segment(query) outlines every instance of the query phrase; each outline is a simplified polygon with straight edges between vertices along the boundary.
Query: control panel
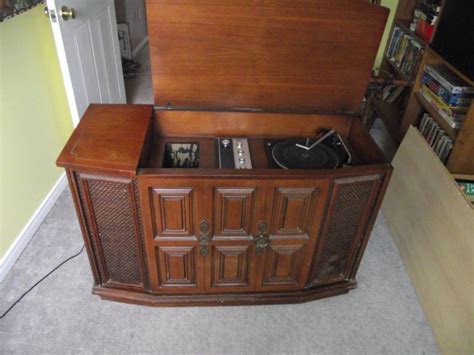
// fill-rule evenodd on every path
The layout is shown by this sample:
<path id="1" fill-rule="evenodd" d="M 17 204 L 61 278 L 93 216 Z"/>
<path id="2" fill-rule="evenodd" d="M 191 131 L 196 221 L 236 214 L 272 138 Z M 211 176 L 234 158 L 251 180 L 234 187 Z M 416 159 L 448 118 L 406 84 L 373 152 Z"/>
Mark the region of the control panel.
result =
<path id="1" fill-rule="evenodd" d="M 249 146 L 247 138 L 218 138 L 218 147 L 219 167 L 222 169 L 226 168 L 231 169 L 252 169 L 252 165 Z"/>

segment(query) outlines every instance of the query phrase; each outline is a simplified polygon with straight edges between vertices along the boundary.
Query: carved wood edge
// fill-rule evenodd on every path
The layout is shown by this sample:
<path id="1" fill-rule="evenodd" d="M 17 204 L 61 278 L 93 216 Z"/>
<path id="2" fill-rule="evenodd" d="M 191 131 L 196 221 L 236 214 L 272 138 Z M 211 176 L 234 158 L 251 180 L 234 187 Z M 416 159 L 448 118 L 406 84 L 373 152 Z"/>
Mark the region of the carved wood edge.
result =
<path id="1" fill-rule="evenodd" d="M 228 306 L 251 305 L 274 304 L 287 304 L 302 303 L 347 293 L 358 286 L 356 280 L 351 280 L 331 285 L 327 285 L 299 291 L 248 293 L 205 294 L 171 295 L 158 295 L 121 290 L 116 290 L 95 285 L 92 289 L 92 293 L 101 297 L 101 299 L 125 303 L 159 307 L 178 307 L 201 306 Z"/>

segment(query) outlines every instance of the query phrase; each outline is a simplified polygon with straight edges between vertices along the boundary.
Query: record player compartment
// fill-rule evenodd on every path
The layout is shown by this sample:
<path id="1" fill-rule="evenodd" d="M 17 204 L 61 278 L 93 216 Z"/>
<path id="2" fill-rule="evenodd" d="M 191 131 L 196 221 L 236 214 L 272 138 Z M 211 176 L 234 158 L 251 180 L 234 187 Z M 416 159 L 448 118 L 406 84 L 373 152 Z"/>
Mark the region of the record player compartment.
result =
<path id="1" fill-rule="evenodd" d="M 154 114 L 154 121 L 150 143 L 144 145 L 142 155 L 148 158 L 141 161 L 139 167 L 142 172 L 151 173 L 163 168 L 189 168 L 196 173 L 204 169 L 214 169 L 219 173 L 218 156 L 216 138 L 233 137 L 244 137 L 248 138 L 253 166 L 253 170 L 268 169 L 272 168 L 272 164 L 268 162 L 268 157 L 265 148 L 265 140 L 279 140 L 299 137 L 304 138 L 313 137 L 315 132 L 323 128 L 332 129 L 339 133 L 346 143 L 354 158 L 353 166 L 363 166 L 373 164 L 386 164 L 385 159 L 381 151 L 363 127 L 360 120 L 349 116 L 324 114 L 292 114 L 270 113 L 236 112 L 181 111 L 156 110 Z M 179 162 L 173 164 L 170 153 L 174 154 L 182 149 L 182 145 L 196 145 L 197 156 L 188 166 L 179 166 Z M 308 169 L 314 174 L 325 169 Z"/>

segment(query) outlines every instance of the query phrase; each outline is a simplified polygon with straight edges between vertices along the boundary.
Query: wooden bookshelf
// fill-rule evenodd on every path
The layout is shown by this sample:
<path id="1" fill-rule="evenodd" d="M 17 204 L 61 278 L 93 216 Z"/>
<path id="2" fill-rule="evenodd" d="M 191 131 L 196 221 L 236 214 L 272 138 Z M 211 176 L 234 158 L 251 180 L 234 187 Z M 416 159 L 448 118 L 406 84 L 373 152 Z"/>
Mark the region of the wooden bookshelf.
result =
<path id="1" fill-rule="evenodd" d="M 409 98 L 407 106 L 401 121 L 399 135 L 400 137 L 404 137 L 410 126 L 417 126 L 422 116 L 423 112 L 427 111 L 454 141 L 454 146 L 446 166 L 449 171 L 453 174 L 474 174 L 474 138 L 474 102 L 472 103 L 460 129 L 452 129 L 446 122 L 423 96 L 419 93 L 421 86 L 421 81 L 423 74 L 423 69 L 426 64 L 431 64 L 442 63 L 446 65 L 469 84 L 474 86 L 474 82 L 468 78 L 452 66 L 431 48 L 427 46 Z"/>
<path id="2" fill-rule="evenodd" d="M 381 119 L 395 144 L 398 145 L 406 134 L 410 126 L 417 126 L 424 111 L 428 112 L 434 119 L 447 133 L 454 140 L 454 146 L 447 163 L 447 168 L 451 173 L 468 174 L 474 174 L 474 138 L 474 103 L 471 107 L 460 129 L 452 128 L 440 115 L 436 110 L 420 93 L 421 81 L 425 64 L 443 63 L 474 87 L 474 82 L 453 67 L 430 47 L 430 43 L 419 36 L 415 32 L 410 30 L 410 25 L 418 0 L 399 0 L 395 15 L 393 24 L 386 47 L 381 69 L 392 74 L 395 78 L 406 82 L 407 86 L 401 97 L 391 104 L 379 98 L 371 100 L 374 110 Z M 387 54 L 395 26 L 399 27 L 421 44 L 424 49 L 418 69 L 414 77 L 410 78 L 396 66 Z M 440 18 L 446 1 L 445 0 L 441 7 Z M 437 29 L 435 26 L 434 35 Z"/>
<path id="3" fill-rule="evenodd" d="M 394 140 L 395 145 L 398 145 L 406 132 L 408 126 L 401 128 L 402 120 L 408 104 L 411 97 L 415 91 L 415 84 L 421 67 L 421 63 L 416 73 L 413 77 L 409 77 L 399 69 L 387 55 L 394 29 L 397 26 L 414 38 L 425 50 L 430 44 L 414 32 L 410 30 L 410 24 L 412 21 L 414 12 L 419 0 L 399 0 L 396 10 L 392 27 L 389 35 L 382 64 L 380 69 L 385 72 L 391 73 L 395 79 L 407 82 L 407 87 L 402 95 L 403 97 L 391 104 L 381 103 L 382 99 L 373 100 L 374 104 L 374 109 L 382 120 L 389 133 Z M 421 62 L 423 62 L 424 52 L 421 58 Z"/>

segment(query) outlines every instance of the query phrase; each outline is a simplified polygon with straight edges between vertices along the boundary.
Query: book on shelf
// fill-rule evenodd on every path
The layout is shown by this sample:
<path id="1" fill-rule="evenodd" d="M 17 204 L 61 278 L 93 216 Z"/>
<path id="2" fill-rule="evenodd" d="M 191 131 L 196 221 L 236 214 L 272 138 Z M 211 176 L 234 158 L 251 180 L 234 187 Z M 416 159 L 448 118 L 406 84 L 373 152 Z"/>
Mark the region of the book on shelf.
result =
<path id="1" fill-rule="evenodd" d="M 450 105 L 439 95 L 435 92 L 427 85 L 424 83 L 421 87 L 421 91 L 432 97 L 439 109 L 444 111 L 451 116 L 453 120 L 458 121 L 462 120 L 464 115 L 461 115 L 467 113 L 469 106 L 458 106 Z"/>
<path id="2" fill-rule="evenodd" d="M 431 116 L 425 112 L 419 124 L 418 129 L 427 142 L 436 154 L 445 165 L 447 161 L 454 145 L 453 141 Z"/>
<path id="3" fill-rule="evenodd" d="M 421 86 L 420 93 L 423 97 L 431 106 L 446 122 L 450 127 L 457 129 L 461 128 L 462 123 L 466 116 L 466 112 L 456 112 L 446 107 L 442 108 L 444 103 L 441 98 L 432 92 L 425 84 Z"/>
<path id="4" fill-rule="evenodd" d="M 435 26 L 420 18 L 417 22 L 415 32 L 424 40 L 430 43 L 434 33 L 434 28 Z"/>
<path id="5" fill-rule="evenodd" d="M 383 100 L 389 103 L 393 103 L 401 94 L 404 91 L 405 87 L 403 86 L 392 85 L 388 85 L 383 88 L 381 96 L 382 100 Z"/>
<path id="6" fill-rule="evenodd" d="M 424 41 L 430 42 L 433 36 L 434 30 L 440 14 L 441 8 L 441 0 L 420 0 L 417 5 L 414 11 L 414 16 L 411 24 L 410 25 L 410 29 L 418 34 Z"/>
<path id="7" fill-rule="evenodd" d="M 381 96 L 382 100 L 385 100 L 390 96 L 397 86 L 395 85 L 388 85 L 383 88 Z"/>
<path id="8" fill-rule="evenodd" d="M 419 7 L 421 8 L 416 8 L 414 12 L 414 17 L 417 21 L 422 20 L 426 22 L 427 24 L 432 25 L 436 24 L 436 22 L 438 18 L 438 13 L 432 12 L 426 9 L 427 8 Z"/>
<path id="9" fill-rule="evenodd" d="M 395 89 L 392 90 L 390 94 L 386 99 L 387 102 L 392 103 L 400 96 L 405 89 L 405 87 L 403 86 L 396 86 Z"/>
<path id="10" fill-rule="evenodd" d="M 386 56 L 389 61 L 395 66 L 405 75 L 409 78 L 412 78 L 418 67 L 424 47 L 411 35 L 405 31 L 399 26 L 395 26 L 393 31 L 391 40 L 387 50 Z"/>
<path id="11" fill-rule="evenodd" d="M 429 74 L 428 72 L 424 71 L 421 80 L 421 84 L 429 87 L 434 93 L 442 98 L 444 102 L 450 106 L 459 107 L 469 107 L 470 103 L 474 98 L 474 94 L 465 94 L 467 93 L 454 94 L 452 93 L 440 83 Z"/>
<path id="12" fill-rule="evenodd" d="M 455 73 L 446 65 L 442 63 L 438 63 L 436 64 L 429 64 L 425 65 L 424 71 L 431 76 L 448 90 L 451 94 L 474 94 L 474 87 L 469 84 Z"/>

